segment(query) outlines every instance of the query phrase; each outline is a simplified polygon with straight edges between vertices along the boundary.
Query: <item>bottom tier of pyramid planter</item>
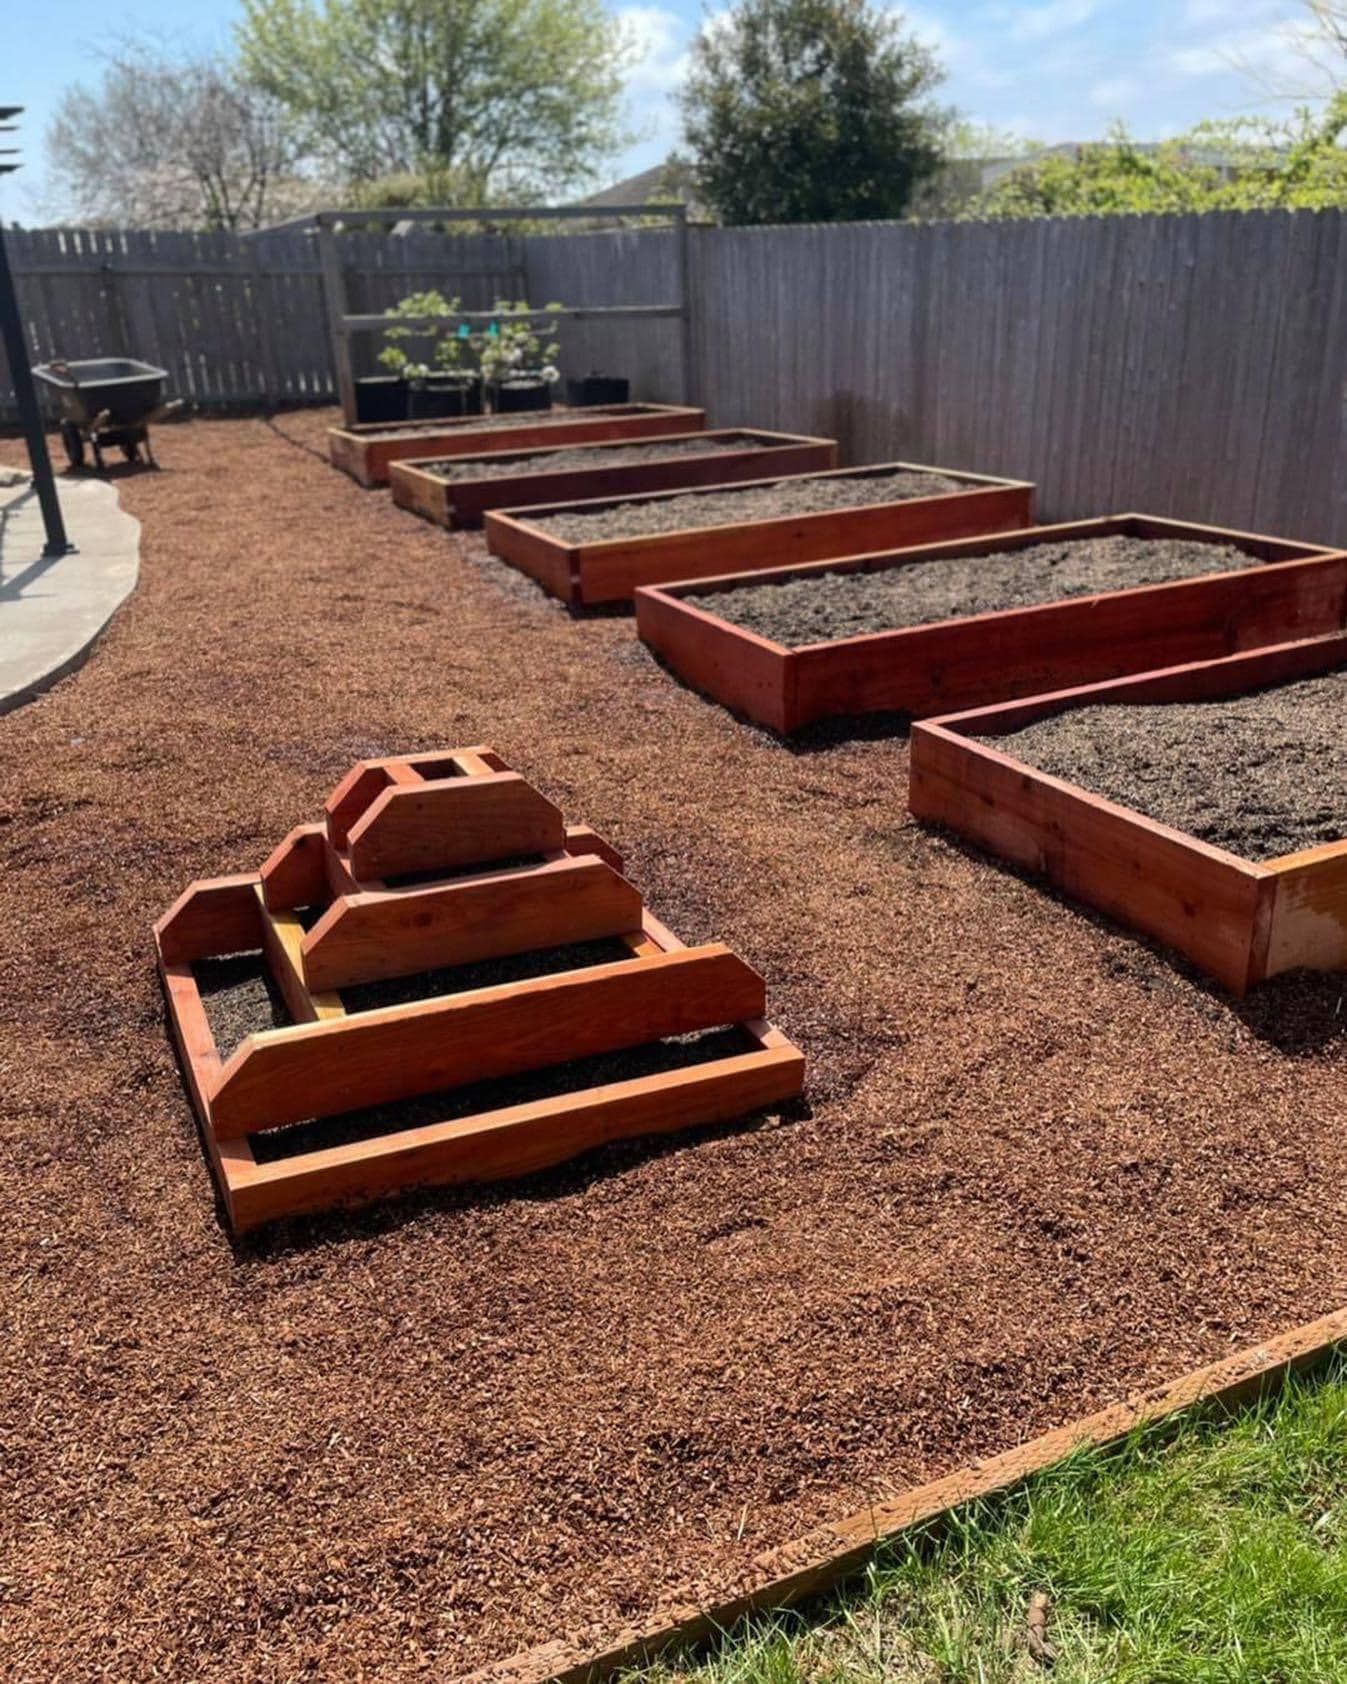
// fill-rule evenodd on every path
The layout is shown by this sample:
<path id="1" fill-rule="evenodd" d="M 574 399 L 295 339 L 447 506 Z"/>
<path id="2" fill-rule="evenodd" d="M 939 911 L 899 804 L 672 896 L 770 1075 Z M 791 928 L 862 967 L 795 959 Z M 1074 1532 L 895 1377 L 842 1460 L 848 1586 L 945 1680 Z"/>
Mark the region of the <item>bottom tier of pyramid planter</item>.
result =
<path id="1" fill-rule="evenodd" d="M 1347 760 L 1342 753 L 1340 722 L 1347 699 L 1347 633 L 1331 634 L 926 720 L 914 726 L 911 739 L 909 806 L 919 820 L 946 828 L 1016 866 L 1045 877 L 1060 890 L 1177 950 L 1236 995 L 1276 975 L 1296 970 L 1347 971 Z"/>
<path id="2" fill-rule="evenodd" d="M 726 1121 L 796 1097 L 803 1088 L 804 1056 L 766 1021 L 763 978 L 722 944 L 686 947 L 646 911 L 612 851 L 586 827 L 566 826 L 559 811 L 488 748 L 362 761 L 331 795 L 323 822 L 294 829 L 257 873 L 195 882 L 156 925 L 155 936 L 173 1033 L 230 1224 L 238 1232 L 282 1216 L 366 1201 L 415 1186 L 486 1181 L 531 1173 L 609 1141 Z"/>

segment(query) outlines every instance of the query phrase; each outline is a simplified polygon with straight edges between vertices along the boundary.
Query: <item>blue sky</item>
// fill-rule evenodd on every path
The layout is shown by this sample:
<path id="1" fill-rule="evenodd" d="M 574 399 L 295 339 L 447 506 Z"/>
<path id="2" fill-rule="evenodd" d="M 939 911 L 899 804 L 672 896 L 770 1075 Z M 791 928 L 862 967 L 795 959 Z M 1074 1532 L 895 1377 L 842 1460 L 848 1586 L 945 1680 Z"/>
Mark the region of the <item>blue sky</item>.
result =
<path id="1" fill-rule="evenodd" d="M 1313 92 L 1313 77 L 1296 51 L 1295 34 L 1305 10 L 1293 0 L 964 0 L 947 4 L 927 0 L 903 9 L 913 27 L 935 47 L 950 73 L 942 97 L 978 121 L 1047 141 L 1091 138 L 1122 117 L 1141 138 L 1161 138 L 1201 119 L 1286 108 L 1274 90 L 1292 87 Z M 29 164 L 18 177 L 0 178 L 0 214 L 37 221 L 43 189 L 42 132 L 65 86 L 98 78 L 98 46 L 119 33 L 143 33 L 161 44 L 226 45 L 239 0 L 133 0 L 124 8 L 109 8 L 104 0 L 5 0 L 9 20 L 23 15 L 20 29 L 6 22 L 2 102 L 27 106 L 23 139 Z M 697 0 L 634 4 L 608 0 L 639 48 L 628 93 L 631 125 L 639 137 L 611 170 L 613 180 L 661 159 L 676 138 L 678 120 L 671 95 L 682 74 L 687 47 L 704 9 Z"/>

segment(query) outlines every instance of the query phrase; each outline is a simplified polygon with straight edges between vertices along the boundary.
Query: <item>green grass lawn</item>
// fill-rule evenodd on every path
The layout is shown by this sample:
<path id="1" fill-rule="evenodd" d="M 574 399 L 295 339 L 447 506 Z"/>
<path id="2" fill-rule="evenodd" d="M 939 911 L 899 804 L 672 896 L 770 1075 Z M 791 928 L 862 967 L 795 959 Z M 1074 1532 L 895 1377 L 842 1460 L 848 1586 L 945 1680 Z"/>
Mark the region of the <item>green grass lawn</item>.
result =
<path id="1" fill-rule="evenodd" d="M 1140 1433 L 1114 1455 L 1079 1454 L 1003 1499 L 969 1505 L 941 1530 L 930 1530 L 888 1551 L 863 1581 L 827 1605 L 763 1621 L 729 1635 L 715 1656 L 695 1664 L 665 1664 L 641 1676 L 646 1684 L 897 1684 L 951 1680 L 996 1684 L 1050 1679 L 1058 1684 L 1270 1684 L 1347 1680 L 1347 1364 L 1340 1362 L 1319 1381 L 1296 1381 L 1234 1420 L 1187 1423 L 1167 1433 Z M 1050 1670 L 1029 1653 L 1028 1606 L 1039 1591 L 1050 1597 L 1046 1634 L 1056 1654 Z"/>

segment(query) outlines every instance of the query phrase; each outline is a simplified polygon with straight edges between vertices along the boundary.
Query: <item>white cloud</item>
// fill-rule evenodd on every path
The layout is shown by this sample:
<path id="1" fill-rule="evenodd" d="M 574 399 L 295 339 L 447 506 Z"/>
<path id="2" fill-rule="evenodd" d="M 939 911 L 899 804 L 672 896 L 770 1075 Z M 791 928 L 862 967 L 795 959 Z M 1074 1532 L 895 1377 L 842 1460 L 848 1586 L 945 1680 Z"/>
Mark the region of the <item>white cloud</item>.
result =
<path id="1" fill-rule="evenodd" d="M 1022 40 L 1041 40 L 1080 26 L 1090 20 L 1098 9 L 1098 0 L 1042 0 L 1042 3 L 1008 8 L 1005 17 L 1007 31 L 1012 37 Z"/>
<path id="2" fill-rule="evenodd" d="M 667 93 L 680 85 L 686 73 L 688 62 L 688 26 L 675 12 L 658 6 L 634 5 L 618 8 L 616 19 L 633 48 L 632 62 L 627 79 L 629 90 L 638 93 Z"/>

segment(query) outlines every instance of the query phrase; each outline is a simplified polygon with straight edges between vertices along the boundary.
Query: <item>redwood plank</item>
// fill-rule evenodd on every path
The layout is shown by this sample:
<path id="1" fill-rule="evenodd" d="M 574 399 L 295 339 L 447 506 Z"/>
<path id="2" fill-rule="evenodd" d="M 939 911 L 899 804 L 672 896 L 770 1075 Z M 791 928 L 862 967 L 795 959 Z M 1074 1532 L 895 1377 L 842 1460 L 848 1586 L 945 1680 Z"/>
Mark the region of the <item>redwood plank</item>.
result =
<path id="1" fill-rule="evenodd" d="M 485 454 L 553 443 L 558 447 L 582 443 L 641 439 L 693 431 L 705 426 L 705 411 L 695 407 L 634 404 L 617 406 L 598 406 L 562 420 L 542 424 L 522 412 L 517 427 L 483 427 L 481 417 L 446 418 L 442 421 L 400 424 L 372 424 L 329 429 L 328 445 L 330 461 L 369 488 L 388 483 L 390 463 L 407 458 Z"/>
<path id="2" fill-rule="evenodd" d="M 255 874 L 241 874 L 193 882 L 154 926 L 155 942 L 163 964 L 172 965 L 256 949 L 262 944 L 256 887 L 259 880 Z"/>
<path id="3" fill-rule="evenodd" d="M 211 1103 L 211 1122 L 219 1138 L 227 1139 L 266 1128 L 524 1071 L 759 1016 L 766 1010 L 763 979 L 722 944 L 712 945 L 352 1016 L 340 1020 L 266 1032 L 249 1037 L 227 1062 Z"/>
<path id="4" fill-rule="evenodd" d="M 259 1165 L 249 1172 L 232 1199 L 234 1223 L 240 1231 L 282 1215 L 369 1200 L 411 1187 L 470 1183 L 519 1177 L 558 1164 L 584 1151 L 621 1139 L 679 1131 L 735 1118 L 793 1098 L 802 1090 L 804 1056 L 785 1043 L 684 1070 L 604 1087 Z"/>
<path id="5" fill-rule="evenodd" d="M 348 844 L 349 867 L 358 881 L 526 855 L 564 851 L 565 829 L 560 811 L 517 773 L 503 772 L 480 777 L 447 779 L 384 789 L 350 829 Z"/>
<path id="6" fill-rule="evenodd" d="M 302 940 L 302 973 L 310 989 L 323 990 L 568 943 L 621 935 L 640 928 L 642 907 L 639 892 L 596 856 L 564 857 L 548 863 L 410 890 L 350 896 L 335 901 Z"/>
<path id="7" fill-rule="evenodd" d="M 260 875 L 264 905 L 273 912 L 320 904 L 327 898 L 326 830 L 322 824 L 306 824 L 294 828 L 263 864 Z"/>
<path id="8" fill-rule="evenodd" d="M 394 503 L 444 526 L 476 526 L 490 509 L 549 503 L 563 496 L 609 498 L 731 483 L 770 475 L 774 478 L 828 470 L 837 466 L 835 441 L 747 428 L 701 431 L 682 437 L 723 442 L 724 449 L 619 464 L 604 461 L 614 441 L 572 447 L 593 461 L 558 469 L 540 469 L 533 464 L 555 447 L 511 454 L 512 473 L 450 479 L 436 472 L 434 457 L 396 461 L 389 472 Z M 740 441 L 757 440 L 756 448 Z M 680 442 L 675 434 L 667 442 Z"/>

